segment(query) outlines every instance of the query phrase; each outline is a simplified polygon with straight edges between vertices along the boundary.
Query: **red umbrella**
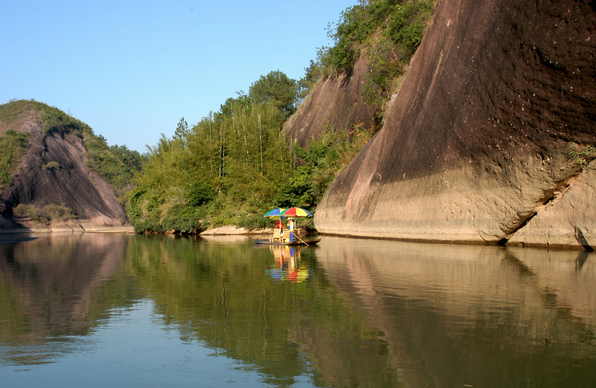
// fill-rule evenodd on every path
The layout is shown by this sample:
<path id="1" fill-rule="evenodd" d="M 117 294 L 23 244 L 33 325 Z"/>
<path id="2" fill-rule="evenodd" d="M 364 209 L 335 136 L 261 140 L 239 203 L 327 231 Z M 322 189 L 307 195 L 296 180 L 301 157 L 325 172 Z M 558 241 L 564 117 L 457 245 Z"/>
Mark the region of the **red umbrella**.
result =
<path id="1" fill-rule="evenodd" d="M 281 214 L 284 217 L 312 217 L 313 215 L 308 211 L 302 208 L 296 207 L 292 207 L 284 210 Z"/>

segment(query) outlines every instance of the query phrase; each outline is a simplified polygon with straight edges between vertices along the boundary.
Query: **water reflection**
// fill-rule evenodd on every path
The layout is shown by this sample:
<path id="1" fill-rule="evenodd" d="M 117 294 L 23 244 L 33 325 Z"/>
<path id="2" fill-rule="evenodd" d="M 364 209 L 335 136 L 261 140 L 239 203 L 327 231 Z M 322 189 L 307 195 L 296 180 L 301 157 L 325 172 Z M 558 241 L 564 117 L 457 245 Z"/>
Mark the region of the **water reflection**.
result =
<path id="1" fill-rule="evenodd" d="M 326 270 L 332 282 L 348 294 L 361 310 L 367 312 L 368 321 L 384 333 L 395 363 L 399 367 L 408 383 L 421 382 L 423 386 L 553 386 L 593 386 L 596 380 L 593 368 L 596 364 L 596 343 L 594 339 L 596 311 L 596 270 L 592 254 L 573 252 L 474 246 L 408 244 L 326 238 L 321 244 L 321 249 L 317 254 L 319 265 Z"/>
<path id="2" fill-rule="evenodd" d="M 310 272 L 310 268 L 309 263 L 300 260 L 300 251 L 301 247 L 295 246 L 278 246 L 272 245 L 267 247 L 272 251 L 275 258 L 275 266 L 268 267 L 267 274 L 273 279 L 277 281 L 288 281 L 294 283 L 299 283 L 308 279 Z"/>
<path id="3" fill-rule="evenodd" d="M 77 361 L 77 370 L 97 374 L 99 387 L 104 374 L 117 375 L 134 385 L 137 375 L 150 372 L 152 385 L 196 386 L 197 380 L 209 385 L 223 385 L 222 376 L 256 376 L 255 386 L 429 387 L 596 387 L 596 270 L 593 253 L 477 246 L 435 245 L 325 237 L 317 247 L 256 247 L 245 237 L 194 239 L 151 236 L 73 234 L 0 244 L 0 376 L 5 378 L 26 366 L 45 365 L 20 375 L 38 384 L 61 368 L 73 369 L 69 354 L 78 355 L 96 349 L 85 361 Z M 206 357 L 233 361 L 237 364 L 221 363 L 207 370 L 198 368 L 211 362 Z M 106 363 L 105 359 L 122 359 L 122 353 L 135 373 L 120 364 Z M 113 335 L 116 327 L 128 336 Z M 186 379 L 181 378 L 180 365 L 184 365 Z"/>
<path id="4" fill-rule="evenodd" d="M 0 244 L 0 342 L 10 345 L 3 346 L 1 355 L 8 363 L 31 364 L 50 362 L 62 354 L 76 350 L 77 339 L 88 334 L 108 307 L 100 299 L 103 285 L 114 277 L 126 247 L 127 236 L 113 235 L 66 234 L 26 241 L 6 241 Z M 117 304 L 124 303 L 120 297 Z"/>

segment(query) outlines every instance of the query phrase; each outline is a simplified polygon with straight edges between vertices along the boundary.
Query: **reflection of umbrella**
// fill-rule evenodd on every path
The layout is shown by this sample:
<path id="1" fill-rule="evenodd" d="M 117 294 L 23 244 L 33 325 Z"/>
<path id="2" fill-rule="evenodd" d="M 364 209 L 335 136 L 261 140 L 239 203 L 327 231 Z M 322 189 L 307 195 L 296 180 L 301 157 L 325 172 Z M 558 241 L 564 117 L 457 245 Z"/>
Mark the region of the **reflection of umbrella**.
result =
<path id="1" fill-rule="evenodd" d="M 308 211 L 302 208 L 295 207 L 291 207 L 291 208 L 286 209 L 280 214 L 284 217 L 312 217 L 312 214 Z"/>
<path id="2" fill-rule="evenodd" d="M 284 218 L 284 217 L 281 213 L 286 209 L 284 208 L 278 208 L 271 210 L 264 215 L 265 218 L 267 218 L 275 220 L 280 220 Z"/>

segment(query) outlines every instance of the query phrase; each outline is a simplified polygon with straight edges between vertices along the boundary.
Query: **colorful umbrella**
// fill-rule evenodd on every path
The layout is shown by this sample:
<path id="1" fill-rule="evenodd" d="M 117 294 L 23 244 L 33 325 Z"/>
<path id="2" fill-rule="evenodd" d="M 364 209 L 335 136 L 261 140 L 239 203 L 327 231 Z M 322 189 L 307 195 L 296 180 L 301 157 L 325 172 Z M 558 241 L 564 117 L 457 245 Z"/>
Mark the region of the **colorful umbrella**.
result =
<path id="1" fill-rule="evenodd" d="M 280 220 L 284 218 L 284 217 L 282 214 L 285 209 L 286 208 L 278 208 L 271 210 L 264 215 L 265 218 L 267 218 L 275 220 Z"/>
<path id="2" fill-rule="evenodd" d="M 280 214 L 284 217 L 312 217 L 312 214 L 308 211 L 302 208 L 295 207 L 291 207 L 291 208 L 286 209 Z"/>

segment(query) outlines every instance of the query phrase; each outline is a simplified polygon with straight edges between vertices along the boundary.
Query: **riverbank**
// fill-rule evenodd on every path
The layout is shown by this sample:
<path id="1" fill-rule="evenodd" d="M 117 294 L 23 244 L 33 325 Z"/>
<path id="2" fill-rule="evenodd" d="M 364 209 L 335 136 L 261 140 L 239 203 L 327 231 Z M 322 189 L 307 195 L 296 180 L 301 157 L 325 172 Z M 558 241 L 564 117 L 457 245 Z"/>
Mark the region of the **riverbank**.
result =
<path id="1" fill-rule="evenodd" d="M 7 235 L 41 233 L 41 234 L 48 233 L 126 233 L 133 234 L 135 229 L 131 226 L 105 226 L 101 227 L 97 226 L 86 226 L 79 225 L 75 226 L 42 226 L 18 228 L 4 228 L 0 229 L 0 235 Z"/>
<path id="2" fill-rule="evenodd" d="M 237 235 L 254 235 L 269 234 L 273 233 L 273 228 L 257 229 L 248 229 L 243 227 L 239 227 L 235 225 L 228 225 L 215 228 L 210 228 L 198 234 L 201 236 L 214 236 Z"/>

